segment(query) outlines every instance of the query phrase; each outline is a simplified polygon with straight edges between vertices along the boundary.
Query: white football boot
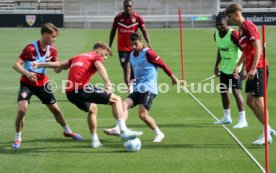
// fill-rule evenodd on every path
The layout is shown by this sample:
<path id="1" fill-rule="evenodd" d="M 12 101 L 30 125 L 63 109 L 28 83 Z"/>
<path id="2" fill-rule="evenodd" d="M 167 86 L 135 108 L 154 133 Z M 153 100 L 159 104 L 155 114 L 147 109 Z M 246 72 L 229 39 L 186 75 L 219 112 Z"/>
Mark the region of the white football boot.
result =
<path id="1" fill-rule="evenodd" d="M 155 135 L 155 137 L 153 141 L 153 142 L 157 143 L 162 141 L 163 140 L 165 136 L 164 133 L 159 134 Z"/>
<path id="2" fill-rule="evenodd" d="M 244 128 L 248 127 L 248 125 L 247 121 L 239 121 L 237 125 L 236 123 L 235 127 L 234 125 L 233 128 Z"/>
<path id="3" fill-rule="evenodd" d="M 223 118 L 216 122 L 213 123 L 216 125 L 229 124 L 233 123 L 232 122 L 232 119 L 230 118 L 223 117 Z"/>
<path id="4" fill-rule="evenodd" d="M 265 137 L 263 133 L 256 141 L 252 142 L 253 145 L 264 145 L 265 143 Z M 273 140 L 270 134 L 268 136 L 268 142 L 269 144 L 272 143 Z"/>

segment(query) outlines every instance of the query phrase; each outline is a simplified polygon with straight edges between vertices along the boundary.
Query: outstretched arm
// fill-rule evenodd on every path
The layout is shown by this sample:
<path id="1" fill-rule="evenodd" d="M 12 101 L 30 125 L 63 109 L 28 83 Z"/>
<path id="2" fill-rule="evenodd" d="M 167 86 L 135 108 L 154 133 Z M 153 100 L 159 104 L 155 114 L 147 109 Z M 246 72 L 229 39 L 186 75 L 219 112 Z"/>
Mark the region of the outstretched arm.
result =
<path id="1" fill-rule="evenodd" d="M 110 33 L 109 42 L 109 46 L 111 49 L 113 41 L 114 40 L 117 28 L 118 27 L 113 26 Z"/>
<path id="2" fill-rule="evenodd" d="M 164 72 L 171 78 L 173 86 L 175 84 L 177 84 L 178 80 L 167 65 L 153 50 L 149 49 L 146 54 L 147 58 L 148 61 L 153 64 L 163 69 Z"/>
<path id="3" fill-rule="evenodd" d="M 45 62 L 41 63 L 33 62 L 33 66 L 34 70 L 36 68 L 42 68 L 40 67 L 49 68 L 53 68 L 56 73 L 58 73 L 69 68 L 69 62 L 67 59 L 66 61 L 56 62 Z"/>
<path id="4" fill-rule="evenodd" d="M 103 64 L 99 61 L 95 61 L 95 63 L 94 64 L 102 79 L 104 80 L 106 89 L 109 94 L 112 90 L 112 87 L 107 73 L 106 69 Z"/>

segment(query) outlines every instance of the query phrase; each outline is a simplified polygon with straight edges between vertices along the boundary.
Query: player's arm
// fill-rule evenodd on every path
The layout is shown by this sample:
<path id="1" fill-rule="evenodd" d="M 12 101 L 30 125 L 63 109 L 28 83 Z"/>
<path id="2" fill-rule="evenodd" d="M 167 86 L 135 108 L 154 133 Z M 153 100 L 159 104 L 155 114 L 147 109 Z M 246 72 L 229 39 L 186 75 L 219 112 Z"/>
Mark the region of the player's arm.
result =
<path id="1" fill-rule="evenodd" d="M 107 92 L 111 92 L 112 88 L 108 75 L 106 69 L 102 63 L 103 62 L 97 61 L 96 62 L 95 60 L 94 65 L 96 68 L 102 79 L 104 80 L 105 84 L 105 85 Z"/>
<path id="2" fill-rule="evenodd" d="M 24 61 L 20 58 L 18 58 L 15 62 L 12 67 L 13 67 L 14 70 L 23 75 L 27 77 L 30 81 L 35 82 L 37 79 L 36 74 L 33 72 L 28 71 L 23 68 Z"/>
<path id="3" fill-rule="evenodd" d="M 117 24 L 117 18 L 115 17 L 112 27 L 111 32 L 110 30 L 109 43 L 109 47 L 112 48 L 112 44 L 114 40 L 117 28 L 116 22 Z"/>
<path id="4" fill-rule="evenodd" d="M 255 49 L 254 55 L 254 59 L 250 70 L 248 73 L 248 78 L 249 80 L 253 80 L 257 69 L 257 65 L 260 59 L 261 54 L 262 50 L 261 43 L 260 45 L 260 40 L 256 39 L 258 40 L 253 40 L 252 43 Z"/>
<path id="5" fill-rule="evenodd" d="M 218 78 L 219 74 L 220 76 L 219 65 L 221 61 L 221 57 L 218 49 L 217 52 L 217 56 L 215 65 L 214 69 L 214 73 Z"/>
<path id="6" fill-rule="evenodd" d="M 149 48 L 152 48 L 149 37 L 148 33 L 144 25 L 143 24 L 140 28 L 141 32 L 142 32 L 143 36 L 147 43 Z"/>
<path id="7" fill-rule="evenodd" d="M 40 67 L 47 68 L 53 68 L 56 73 L 58 73 L 69 68 L 69 61 L 68 60 L 59 62 L 58 61 L 54 62 L 46 62 L 40 63 L 34 62 L 32 63 L 33 65 L 34 70 L 36 68 L 42 68 Z"/>
<path id="8" fill-rule="evenodd" d="M 165 62 L 156 54 L 153 50 L 149 49 L 146 54 L 147 60 L 151 63 L 163 69 L 164 72 L 171 78 L 173 86 L 175 84 L 177 84 L 178 80 L 174 74 L 172 72 Z"/>
<path id="9" fill-rule="evenodd" d="M 235 67 L 233 72 L 233 76 L 237 79 L 239 78 L 239 69 L 241 65 L 245 62 L 246 58 L 243 52 L 241 56 L 241 57 Z"/>

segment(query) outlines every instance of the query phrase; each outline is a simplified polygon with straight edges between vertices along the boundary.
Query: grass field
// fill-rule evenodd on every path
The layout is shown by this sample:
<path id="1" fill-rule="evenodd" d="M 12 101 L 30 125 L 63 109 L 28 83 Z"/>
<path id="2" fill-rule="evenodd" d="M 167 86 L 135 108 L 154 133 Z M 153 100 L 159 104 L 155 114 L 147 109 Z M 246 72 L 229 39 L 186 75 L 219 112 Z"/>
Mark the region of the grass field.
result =
<path id="1" fill-rule="evenodd" d="M 14 125 L 17 109 L 17 93 L 20 75 L 11 69 L 11 65 L 16 59 L 26 44 L 39 38 L 39 29 L 0 29 L 0 91 L 1 95 L 0 104 L 0 171 L 7 173 L 47 173 L 51 172 L 66 173 L 89 173 L 178 173 L 182 172 L 197 173 L 257 173 L 261 171 L 229 134 L 220 126 L 213 125 L 214 119 L 187 94 L 183 92 L 177 93 L 176 87 L 171 87 L 168 93 L 158 95 L 154 102 L 150 113 L 165 133 L 166 137 L 162 143 L 152 143 L 153 133 L 138 117 L 136 108 L 130 110 L 130 117 L 127 123 L 130 128 L 143 131 L 144 135 L 140 138 L 142 142 L 142 150 L 136 153 L 129 153 L 125 152 L 120 138 L 106 136 L 102 133 L 102 129 L 113 126 L 115 122 L 112 116 L 110 107 L 99 106 L 98 115 L 98 134 L 105 147 L 96 149 L 89 148 L 90 138 L 86 121 L 86 113 L 82 112 L 67 101 L 65 94 L 58 89 L 55 94 L 71 128 L 83 136 L 85 141 L 77 142 L 63 138 L 62 129 L 56 122 L 46 107 L 41 104 L 37 98 L 33 97 L 27 113 L 23 136 L 22 149 L 14 150 L 10 147 L 14 137 Z M 204 29 L 184 29 L 185 68 L 185 78 L 189 84 L 204 79 L 213 75 L 213 70 L 216 54 L 216 47 L 213 37 L 214 28 Z M 109 30 L 91 30 L 63 29 L 55 44 L 59 52 L 59 60 L 67 59 L 79 53 L 89 51 L 95 41 L 101 40 L 108 43 Z M 153 47 L 156 51 L 167 63 L 176 75 L 181 79 L 181 66 L 179 46 L 179 33 L 177 29 L 153 29 L 149 31 Z M 264 147 L 257 147 L 250 144 L 262 133 L 261 125 L 247 106 L 246 111 L 249 127 L 241 130 L 233 129 L 231 124 L 227 126 L 258 161 L 262 165 L 264 165 Z M 275 42 L 276 28 L 267 28 L 267 55 L 270 65 L 270 75 L 268 92 L 270 116 L 270 123 L 272 127 L 276 128 L 276 77 L 275 73 L 276 65 L 276 55 Z M 216 93 L 193 93 L 209 110 L 219 118 L 222 116 L 222 109 L 220 95 Z M 123 81 L 121 68 L 118 59 L 115 40 L 113 49 L 115 55 L 107 60 L 105 64 L 113 83 L 117 84 Z M 270 172 L 276 172 L 276 150 L 275 141 L 270 146 Z M 67 79 L 67 72 L 56 74 L 49 68 L 47 73 L 51 79 L 57 81 L 60 88 L 62 79 Z M 232 104 L 231 108 L 233 123 L 237 123 L 238 115 L 236 105 L 232 96 Z M 170 80 L 163 71 L 159 69 L 159 82 L 170 84 Z M 96 75 L 92 82 L 96 83 L 101 82 L 100 78 Z M 116 93 L 125 98 L 127 94 Z M 216 84 L 219 79 L 215 79 Z"/>

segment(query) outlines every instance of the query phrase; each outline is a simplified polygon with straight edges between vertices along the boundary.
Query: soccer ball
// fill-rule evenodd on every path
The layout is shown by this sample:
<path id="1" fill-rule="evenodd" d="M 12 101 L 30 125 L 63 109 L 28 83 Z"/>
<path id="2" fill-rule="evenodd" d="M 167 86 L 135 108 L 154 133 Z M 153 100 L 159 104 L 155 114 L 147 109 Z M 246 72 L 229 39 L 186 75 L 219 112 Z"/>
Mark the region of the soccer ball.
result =
<path id="1" fill-rule="evenodd" d="M 139 138 L 137 136 L 136 138 L 130 139 L 125 142 L 124 145 L 126 151 L 133 152 L 139 151 L 141 148 L 141 142 Z"/>

